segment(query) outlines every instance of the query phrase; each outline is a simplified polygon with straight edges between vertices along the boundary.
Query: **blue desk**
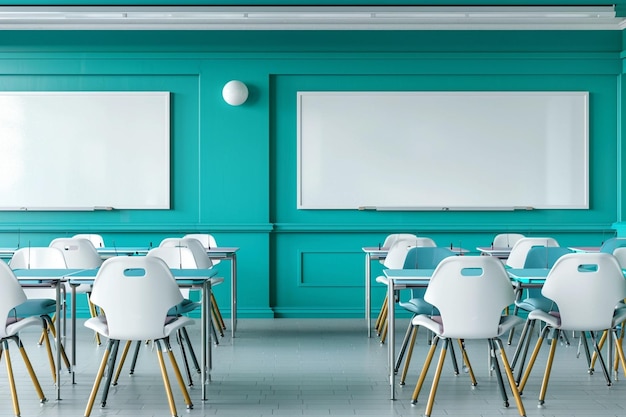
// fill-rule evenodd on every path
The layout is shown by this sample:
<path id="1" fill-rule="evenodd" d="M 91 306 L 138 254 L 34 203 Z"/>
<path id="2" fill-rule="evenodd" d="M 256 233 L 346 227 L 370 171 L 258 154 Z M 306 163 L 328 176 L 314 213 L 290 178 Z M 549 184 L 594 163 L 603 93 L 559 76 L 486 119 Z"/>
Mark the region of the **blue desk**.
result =
<path id="1" fill-rule="evenodd" d="M 200 288 L 202 291 L 201 314 L 201 332 L 202 346 L 201 381 L 202 401 L 207 400 L 206 386 L 210 381 L 210 371 L 212 368 L 212 344 L 210 327 L 211 325 L 211 280 L 218 272 L 216 268 L 208 269 L 170 269 L 179 286 L 191 288 Z M 76 287 L 81 284 L 93 284 L 99 269 L 87 269 L 78 271 L 70 275 L 68 280 L 72 288 L 72 338 L 73 342 L 72 357 L 72 364 L 75 368 L 76 355 L 75 357 L 75 344 L 76 314 L 75 310 L 76 300 Z"/>
<path id="2" fill-rule="evenodd" d="M 395 401 L 395 374 L 394 370 L 395 366 L 395 292 L 401 289 L 427 287 L 434 270 L 435 269 L 387 269 L 383 271 L 386 278 L 386 282 L 382 281 L 387 285 L 388 297 L 388 307 L 387 312 L 388 334 L 387 340 L 388 346 L 388 358 L 389 380 L 391 388 L 391 399 Z"/>

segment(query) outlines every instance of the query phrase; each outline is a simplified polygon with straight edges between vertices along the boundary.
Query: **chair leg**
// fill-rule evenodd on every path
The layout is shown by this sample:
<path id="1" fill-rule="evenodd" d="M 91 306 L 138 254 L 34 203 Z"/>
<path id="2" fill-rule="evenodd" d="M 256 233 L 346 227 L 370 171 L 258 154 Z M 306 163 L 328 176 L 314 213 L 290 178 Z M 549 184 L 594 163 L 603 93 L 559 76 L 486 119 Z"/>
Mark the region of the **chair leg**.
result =
<path id="1" fill-rule="evenodd" d="M 595 338 L 594 332 L 590 330 L 590 336 L 592 340 L 595 352 L 597 355 L 601 364 L 602 370 L 606 380 L 607 384 L 607 386 L 611 386 L 612 382 L 609 374 L 607 368 L 606 364 L 598 346 L 598 344 Z"/>
<path id="2" fill-rule="evenodd" d="M 508 396 L 505 389 L 503 380 L 499 364 L 495 354 L 495 348 L 494 341 L 491 339 L 488 340 L 490 354 L 492 365 L 496 374 L 497 381 L 503 402 L 504 406 L 508 408 L 509 406 Z"/>
<path id="3" fill-rule="evenodd" d="M 190 339 L 187 331 L 185 327 L 182 327 L 180 330 L 183 337 L 187 345 L 190 355 L 193 364 L 195 368 L 197 373 L 199 374 L 201 373 L 201 369 L 194 350 Z"/>
<path id="4" fill-rule="evenodd" d="M 29 358 L 27 354 L 23 344 L 20 338 L 16 336 L 12 337 L 17 345 L 28 373 L 39 398 L 40 402 L 43 403 L 47 401 L 37 377 L 35 373 Z"/>
<path id="5" fill-rule="evenodd" d="M 193 409 L 193 404 L 186 388 L 179 368 L 176 360 L 174 356 L 168 339 L 167 339 L 163 339 L 164 344 L 168 353 L 169 358 L 178 383 L 184 398 L 186 405 L 187 409 Z"/>
<path id="6" fill-rule="evenodd" d="M 613 329 L 613 335 L 615 340 L 616 352 L 616 356 L 614 365 L 614 369 L 617 376 L 618 368 L 618 359 L 622 366 L 625 377 L 626 375 L 626 359 L 623 351 L 622 338 L 618 336 L 616 331 Z"/>
<path id="7" fill-rule="evenodd" d="M 167 397 L 170 410 L 170 416 L 176 417 L 177 415 L 174 399 L 166 369 L 163 357 L 163 352 L 161 346 L 160 340 L 155 340 L 154 342 L 156 345 L 156 352 L 161 372 L 163 382 Z"/>
<path id="8" fill-rule="evenodd" d="M 11 359 L 9 351 L 8 340 L 4 339 L 2 343 L 4 344 L 5 358 L 7 373 L 14 412 L 14 416 L 19 417 L 20 415 L 20 410 L 15 383 Z"/>
<path id="9" fill-rule="evenodd" d="M 411 403 L 416 404 L 420 392 L 427 373 L 431 363 L 438 343 L 440 339 L 436 335 L 432 342 L 426 358 L 421 372 L 412 395 Z"/>
<path id="10" fill-rule="evenodd" d="M 220 336 L 224 338 L 224 333 L 223 328 L 220 324 L 220 321 L 215 309 L 212 303 L 211 308 L 211 313 L 213 326 L 216 331 L 219 332 Z"/>
<path id="11" fill-rule="evenodd" d="M 114 341 L 110 339 L 107 344 L 105 351 L 92 388 L 84 414 L 85 417 L 89 417 L 91 413 L 93 406 L 103 375 L 105 371 L 108 360 Z"/>
<path id="12" fill-rule="evenodd" d="M 181 352 L 181 356 L 183 360 L 185 370 L 187 375 L 188 381 L 188 386 L 193 386 L 193 382 L 186 351 L 185 346 L 185 341 L 181 333 L 181 328 L 176 333 L 176 338 Z"/>
<path id="13" fill-rule="evenodd" d="M 557 343 L 558 335 L 555 335 L 551 342 L 550 349 L 548 356 L 548 360 L 545 368 L 544 375 L 541 385 L 539 400 L 538 405 L 540 406 L 544 404 L 550 375 Z M 559 332 L 559 329 L 554 331 Z"/>
<path id="14" fill-rule="evenodd" d="M 517 408 L 519 413 L 522 417 L 526 415 L 525 409 L 522 401 L 520 392 L 519 392 L 515 382 L 511 368 L 507 358 L 503 343 L 499 338 L 495 338 L 494 342 L 498 345 L 502 361 L 509 384 L 516 403 Z"/>
<path id="15" fill-rule="evenodd" d="M 375 328 L 377 332 L 377 335 L 380 336 L 382 329 L 383 321 L 384 321 L 386 317 L 387 301 L 388 296 L 385 296 L 375 323 Z"/>
<path id="16" fill-rule="evenodd" d="M 106 375 L 106 378 L 103 390 L 101 404 L 101 408 L 105 408 L 111 383 L 115 366 L 119 345 L 120 340 L 114 340 L 111 352 L 107 366 L 108 367 Z"/>
<path id="17" fill-rule="evenodd" d="M 217 317 L 217 321 L 222 329 L 222 330 L 226 330 L 226 325 L 216 300 L 213 292 L 211 292 L 211 307 L 215 309 L 215 313 Z"/>
<path id="18" fill-rule="evenodd" d="M 536 324 L 536 320 L 530 320 L 524 325 L 526 333 L 523 337 L 520 334 L 520 341 L 519 341 L 515 351 L 513 363 L 511 365 L 512 369 L 517 367 L 516 363 L 518 359 L 521 351 L 521 360 L 519 364 L 516 382 L 519 383 L 523 373 L 524 366 L 530 345 L 531 340 L 531 336 L 534 330 Z"/>
<path id="19" fill-rule="evenodd" d="M 140 341 L 136 341 L 135 349 L 133 355 L 133 357 L 131 363 L 131 367 L 129 371 L 129 375 L 133 375 L 136 365 L 138 357 L 142 342 Z"/>
<path id="20" fill-rule="evenodd" d="M 411 333 L 410 340 L 408 343 L 408 350 L 406 356 L 400 381 L 400 385 L 405 385 L 405 382 L 409 367 L 412 356 L 413 351 L 416 341 L 419 326 L 415 326 L 411 325 Z"/>
<path id="21" fill-rule="evenodd" d="M 442 370 L 445 360 L 446 352 L 450 342 L 450 339 L 446 338 L 443 346 L 440 353 L 440 356 L 432 384 L 425 412 L 425 416 L 428 417 L 430 416 L 433 408 L 438 385 Z"/>
<path id="22" fill-rule="evenodd" d="M 413 332 L 413 326 L 409 320 L 409 322 L 399 352 L 395 364 L 394 369 L 394 373 L 397 373 L 405 354 L 409 343 L 409 339 L 410 339 Z"/>
<path id="23" fill-rule="evenodd" d="M 128 340 L 125 344 L 120 358 L 119 363 L 112 382 L 112 385 L 115 386 L 118 384 L 118 380 L 125 361 L 127 355 L 129 350 L 132 343 L 132 341 Z"/>
<path id="24" fill-rule="evenodd" d="M 604 331 L 599 341 L 598 342 L 598 346 L 600 350 L 603 348 L 605 342 L 606 342 L 608 331 Z M 590 370 L 595 368 L 595 363 L 597 359 L 597 353 L 594 351 L 591 357 L 591 360 L 589 366 Z"/>
<path id="25" fill-rule="evenodd" d="M 537 341 L 534 349 L 529 360 L 528 365 L 521 380 L 518 385 L 518 390 L 520 394 L 522 394 L 526 383 L 529 377 L 541 347 L 544 339 L 549 329 L 546 325 L 540 335 Z"/>
<path id="26" fill-rule="evenodd" d="M 42 317 L 46 323 L 48 328 L 49 328 L 52 335 L 56 338 L 57 333 L 53 322 L 54 322 L 53 318 L 47 315 L 43 315 Z M 64 348 L 63 344 L 61 342 L 60 346 L 61 350 L 61 357 L 67 368 L 70 373 L 71 371 L 71 365 Z M 47 331 L 46 334 L 47 336 Z"/>
<path id="27" fill-rule="evenodd" d="M 56 385 L 56 376 L 57 378 L 56 367 L 54 357 L 52 350 L 51 343 L 49 337 L 46 322 L 44 319 L 43 330 L 43 337 L 44 335 L 43 341 L 45 345 L 49 364 L 52 375 L 53 381 Z"/>
<path id="28" fill-rule="evenodd" d="M 457 339 L 462 354 L 463 362 L 469 374 L 472 386 L 476 386 L 477 385 L 477 381 L 467 354 L 465 346 L 465 341 L 462 339 Z"/>
<path id="29" fill-rule="evenodd" d="M 453 343 L 450 343 L 449 346 L 450 354 L 452 362 L 453 371 L 456 377 L 459 375 L 459 370 L 457 361 L 456 356 L 456 354 Z"/>

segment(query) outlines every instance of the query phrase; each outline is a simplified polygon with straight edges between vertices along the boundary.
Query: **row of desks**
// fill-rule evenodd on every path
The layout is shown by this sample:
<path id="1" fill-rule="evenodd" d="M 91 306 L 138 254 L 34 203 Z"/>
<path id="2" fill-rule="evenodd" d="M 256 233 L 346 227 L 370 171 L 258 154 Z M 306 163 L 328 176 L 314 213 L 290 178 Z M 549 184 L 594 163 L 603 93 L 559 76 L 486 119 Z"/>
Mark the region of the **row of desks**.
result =
<path id="1" fill-rule="evenodd" d="M 214 247 L 207 249 L 208 256 L 213 260 L 225 260 L 231 263 L 230 279 L 231 283 L 231 295 L 230 299 L 231 309 L 231 336 L 235 337 L 237 321 L 237 257 L 238 247 Z M 147 246 L 145 247 L 137 246 L 139 247 L 102 247 L 96 248 L 102 258 L 107 258 L 115 256 L 123 256 L 146 255 L 151 248 Z M 18 248 L 0 248 L 0 259 L 10 260 L 13 255 Z"/>
<path id="2" fill-rule="evenodd" d="M 61 335 L 65 333 L 61 319 L 62 292 L 61 288 L 64 283 L 68 283 L 72 289 L 71 299 L 72 341 L 71 364 L 72 383 L 75 383 L 76 351 L 76 287 L 81 284 L 93 284 L 99 269 L 17 269 L 13 271 L 23 286 L 48 286 L 56 289 L 56 314 L 58 325 L 56 342 L 57 380 L 57 400 L 61 399 L 60 389 L 61 365 Z M 208 269 L 170 269 L 179 286 L 197 288 L 202 289 L 201 316 L 202 358 L 201 373 L 202 400 L 206 400 L 206 385 L 210 380 L 210 372 L 212 365 L 211 348 L 212 344 L 210 327 L 211 323 L 211 280 L 218 272 L 216 268 Z"/>

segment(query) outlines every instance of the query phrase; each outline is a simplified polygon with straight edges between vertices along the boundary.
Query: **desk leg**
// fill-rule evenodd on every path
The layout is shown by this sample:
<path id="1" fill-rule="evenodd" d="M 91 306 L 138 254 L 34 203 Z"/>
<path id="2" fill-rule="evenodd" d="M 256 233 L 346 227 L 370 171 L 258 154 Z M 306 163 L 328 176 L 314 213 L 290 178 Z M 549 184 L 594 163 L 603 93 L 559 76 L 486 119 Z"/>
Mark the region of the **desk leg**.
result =
<path id="1" fill-rule="evenodd" d="M 389 378 L 391 390 L 390 394 L 391 396 L 391 400 L 395 400 L 395 374 L 394 370 L 395 364 L 395 293 L 394 286 L 395 288 L 395 282 L 391 277 L 388 281 L 388 303 L 387 312 L 388 334 L 387 340 L 388 346 L 388 360 Z"/>
<path id="2" fill-rule="evenodd" d="M 231 259 L 231 328 L 232 338 L 234 338 L 236 329 L 237 321 L 237 266 L 236 253 L 233 253 L 230 259 Z"/>
<path id="3" fill-rule="evenodd" d="M 206 386 L 210 381 L 210 371 L 212 367 L 212 334 L 210 326 L 212 326 L 211 319 L 211 283 L 209 278 L 203 283 L 202 290 L 201 319 L 202 358 L 201 363 L 201 391 L 202 400 L 206 402 L 207 398 Z"/>
<path id="4" fill-rule="evenodd" d="M 60 382 L 62 362 L 61 355 L 62 324 L 61 313 L 61 287 L 62 283 L 59 279 L 55 285 L 56 299 L 56 306 L 55 315 L 57 323 L 56 334 L 56 365 L 57 363 L 56 376 L 57 400 L 61 400 L 60 388 L 61 382 Z"/>
<path id="5" fill-rule="evenodd" d="M 72 348 L 72 355 L 71 360 L 72 368 L 71 372 L 72 376 L 72 384 L 75 384 L 75 378 L 76 356 L 76 291 L 77 285 L 71 285 L 72 292 L 71 295 L 71 322 L 72 330 L 71 328 Z"/>
<path id="6" fill-rule="evenodd" d="M 371 337 L 371 274 L 371 257 L 370 253 L 366 253 L 365 258 L 365 315 L 367 327 L 367 334 L 368 338 Z"/>

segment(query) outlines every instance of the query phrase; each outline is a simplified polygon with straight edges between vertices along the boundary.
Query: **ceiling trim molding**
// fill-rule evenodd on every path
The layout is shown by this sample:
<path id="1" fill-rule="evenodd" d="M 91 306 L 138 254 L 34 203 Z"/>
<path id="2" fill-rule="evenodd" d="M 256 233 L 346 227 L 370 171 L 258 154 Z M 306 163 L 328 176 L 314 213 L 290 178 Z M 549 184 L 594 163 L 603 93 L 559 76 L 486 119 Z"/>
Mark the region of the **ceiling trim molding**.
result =
<path id="1" fill-rule="evenodd" d="M 623 30 L 626 26 L 625 18 L 617 17 L 613 6 L 376 6 L 0 6 L 0 30 Z"/>

